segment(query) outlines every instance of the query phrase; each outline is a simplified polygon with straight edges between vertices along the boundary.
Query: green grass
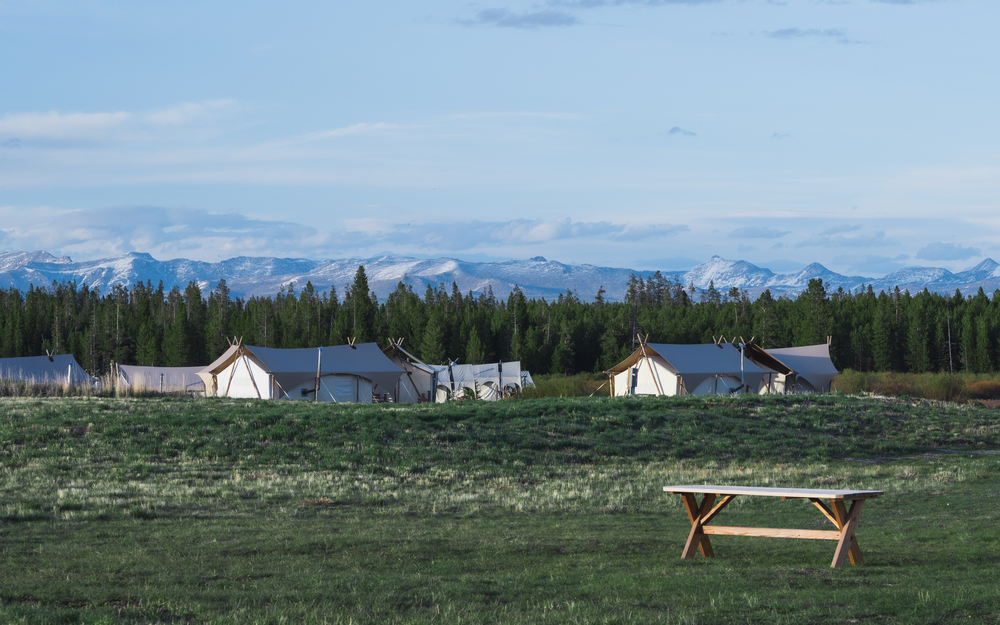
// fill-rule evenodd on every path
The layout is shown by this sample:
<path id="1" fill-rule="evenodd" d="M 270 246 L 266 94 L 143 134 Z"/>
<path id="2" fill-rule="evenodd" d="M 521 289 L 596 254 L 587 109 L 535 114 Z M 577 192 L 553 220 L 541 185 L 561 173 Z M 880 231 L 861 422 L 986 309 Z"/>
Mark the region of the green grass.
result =
<path id="1" fill-rule="evenodd" d="M 608 396 L 608 376 L 603 373 L 582 373 L 573 375 L 551 374 L 541 374 L 533 377 L 534 385 L 523 390 L 523 397 L 528 398 L 559 397 L 585 397 L 602 393 Z"/>
<path id="2" fill-rule="evenodd" d="M 1000 622 L 1000 454 L 998 412 L 980 406 L 833 396 L 801 398 L 737 398 L 551 399 L 413 406 L 340 406 L 261 401 L 97 398 L 7 399 L 0 407 L 0 623 L 170 623 L 661 622 L 665 623 Z M 661 492 L 671 482 L 882 489 L 887 495 L 866 505 L 858 536 L 867 564 L 831 570 L 831 542 L 713 536 L 716 559 L 679 560 L 689 525 L 679 499 Z M 739 498 L 723 514 L 726 524 L 830 529 L 809 503 Z"/>

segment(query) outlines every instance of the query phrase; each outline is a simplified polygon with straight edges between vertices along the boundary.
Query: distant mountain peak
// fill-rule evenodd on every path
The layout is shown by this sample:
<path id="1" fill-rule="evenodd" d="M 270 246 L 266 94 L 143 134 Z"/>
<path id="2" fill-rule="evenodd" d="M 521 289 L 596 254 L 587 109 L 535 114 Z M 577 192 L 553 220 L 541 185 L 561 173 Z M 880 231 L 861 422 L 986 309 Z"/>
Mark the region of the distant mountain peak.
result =
<path id="1" fill-rule="evenodd" d="M 482 293 L 491 287 L 496 297 L 506 297 L 517 285 L 527 297 L 555 298 L 571 289 L 586 302 L 603 286 L 606 300 L 622 300 L 631 275 L 644 279 L 656 272 L 595 266 L 590 264 L 570 265 L 537 256 L 529 259 L 476 263 L 451 258 L 419 259 L 384 253 L 371 259 L 312 260 L 308 259 L 240 256 L 214 263 L 181 259 L 159 261 L 146 252 L 130 252 L 103 259 L 75 262 L 68 257 L 56 258 L 45 251 L 0 253 L 0 287 L 12 286 L 26 291 L 29 284 L 47 286 L 55 282 L 74 281 L 106 293 L 115 284 L 131 286 L 138 282 L 164 283 L 165 288 L 184 287 L 193 281 L 204 290 L 212 289 L 224 278 L 234 297 L 275 295 L 283 285 L 294 283 L 298 291 L 309 281 L 319 292 L 333 288 L 342 295 L 346 286 L 352 284 L 358 265 L 366 265 L 370 287 L 380 299 L 388 296 L 401 281 L 420 294 L 428 287 L 456 284 L 461 293 Z M 871 285 L 876 290 L 908 289 L 914 292 L 925 288 L 949 295 L 959 288 L 966 295 L 981 287 L 989 293 L 1000 287 L 1000 265 L 989 258 L 960 274 L 933 267 L 906 267 L 879 279 L 838 274 L 815 262 L 795 272 L 781 275 L 743 260 L 729 260 L 714 254 L 710 259 L 678 277 L 682 283 L 705 290 L 711 285 L 723 292 L 735 287 L 756 295 L 768 288 L 774 295 L 799 293 L 807 288 L 810 279 L 820 279 L 832 289 L 857 290 Z"/>

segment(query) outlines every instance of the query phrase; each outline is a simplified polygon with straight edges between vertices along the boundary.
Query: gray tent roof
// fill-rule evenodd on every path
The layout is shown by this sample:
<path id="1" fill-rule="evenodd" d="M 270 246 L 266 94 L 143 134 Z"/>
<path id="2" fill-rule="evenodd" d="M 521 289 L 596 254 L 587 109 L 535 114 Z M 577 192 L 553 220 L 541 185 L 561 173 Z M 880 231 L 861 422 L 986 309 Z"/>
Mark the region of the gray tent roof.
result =
<path id="1" fill-rule="evenodd" d="M 686 389 L 690 392 L 707 379 L 720 375 L 726 375 L 738 378 L 741 376 L 741 353 L 737 347 L 728 343 L 718 345 L 714 343 L 690 345 L 647 343 L 644 345 L 647 356 L 658 355 L 683 378 Z M 743 359 L 743 371 L 748 384 L 755 387 L 766 371 L 748 359 Z M 612 368 L 609 372 L 618 374 L 632 366 L 642 358 L 642 346 L 621 363 Z"/>
<path id="2" fill-rule="evenodd" d="M 317 368 L 318 350 L 322 348 L 321 375 L 346 374 L 361 376 L 374 382 L 382 393 L 392 389 L 404 371 L 384 355 L 375 343 L 364 343 L 353 346 L 345 345 L 316 348 L 281 349 L 242 345 L 241 349 L 249 356 L 253 358 L 269 373 L 276 376 L 294 374 L 315 376 Z M 201 371 L 203 378 L 205 374 L 217 374 L 239 356 L 239 349 L 232 345 L 220 358 Z"/>
<path id="3" fill-rule="evenodd" d="M 829 390 L 830 381 L 841 372 L 833 364 L 829 354 L 829 344 L 823 344 L 789 348 L 769 349 L 765 351 L 795 371 L 798 376 L 805 379 L 818 390 L 825 389 Z"/>
<path id="4" fill-rule="evenodd" d="M 122 365 L 118 365 L 122 380 L 131 387 L 141 387 L 147 390 L 159 390 L 162 376 L 162 387 L 164 392 L 173 392 L 204 391 L 204 384 L 198 374 L 204 367 L 153 367 Z"/>
<path id="5" fill-rule="evenodd" d="M 652 349 L 674 367 L 682 376 L 703 374 L 707 376 L 720 375 L 732 375 L 739 377 L 741 370 L 741 354 L 738 348 L 728 343 L 717 345 L 713 343 L 692 345 L 660 344 L 646 343 L 647 350 Z M 743 364 L 743 371 L 763 374 L 765 370 L 746 359 Z"/>
<path id="6" fill-rule="evenodd" d="M 74 384 L 81 383 L 90 384 L 94 379 L 80 367 L 72 353 L 62 355 L 42 356 L 0 359 L 0 379 L 17 380 L 49 384 L 70 382 Z"/>

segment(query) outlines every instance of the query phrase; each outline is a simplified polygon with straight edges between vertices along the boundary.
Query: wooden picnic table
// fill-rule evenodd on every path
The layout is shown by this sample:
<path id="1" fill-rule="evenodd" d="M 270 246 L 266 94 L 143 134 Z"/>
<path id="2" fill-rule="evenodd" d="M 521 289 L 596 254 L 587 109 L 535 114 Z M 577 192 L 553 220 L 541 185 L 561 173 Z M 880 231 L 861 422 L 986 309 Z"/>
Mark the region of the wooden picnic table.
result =
<path id="1" fill-rule="evenodd" d="M 863 560 L 855 535 L 858 522 L 865 501 L 883 495 L 883 491 L 722 486 L 716 485 L 681 485 L 664 487 L 665 492 L 682 495 L 692 527 L 681 558 L 693 558 L 697 548 L 704 557 L 714 557 L 709 535 L 756 536 L 807 539 L 834 540 L 838 542 L 831 566 L 840 568 L 848 557 L 853 565 L 861 564 Z M 809 499 L 838 530 L 812 530 L 722 526 L 708 525 L 736 496 L 754 496 L 777 497 L 784 499 Z M 700 503 L 696 499 L 697 494 L 704 494 Z M 822 500 L 829 500 L 829 506 Z M 850 509 L 845 505 L 850 501 Z"/>

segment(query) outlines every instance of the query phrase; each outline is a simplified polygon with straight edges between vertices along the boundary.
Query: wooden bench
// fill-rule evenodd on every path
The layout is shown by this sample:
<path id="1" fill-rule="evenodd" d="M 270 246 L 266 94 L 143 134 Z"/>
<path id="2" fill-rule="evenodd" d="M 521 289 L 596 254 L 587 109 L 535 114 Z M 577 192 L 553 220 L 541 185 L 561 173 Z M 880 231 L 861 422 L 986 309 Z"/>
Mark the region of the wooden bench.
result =
<path id="1" fill-rule="evenodd" d="M 681 558 L 693 558 L 697 548 L 704 557 L 715 557 L 709 538 L 710 535 L 756 536 L 808 539 L 833 540 L 839 541 L 831 566 L 840 568 L 848 557 L 853 565 L 861 564 L 863 560 L 855 535 L 864 501 L 883 495 L 883 491 L 750 487 L 736 487 L 711 485 L 664 486 L 664 491 L 682 496 L 692 527 Z M 777 497 L 784 499 L 809 499 L 838 530 L 813 530 L 718 526 L 708 525 L 736 496 L 754 496 Z M 704 495 L 699 505 L 696 497 L 697 493 Z M 830 506 L 826 505 L 823 500 L 829 500 Z M 850 509 L 845 505 L 850 501 Z"/>

